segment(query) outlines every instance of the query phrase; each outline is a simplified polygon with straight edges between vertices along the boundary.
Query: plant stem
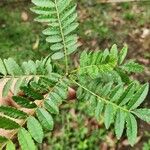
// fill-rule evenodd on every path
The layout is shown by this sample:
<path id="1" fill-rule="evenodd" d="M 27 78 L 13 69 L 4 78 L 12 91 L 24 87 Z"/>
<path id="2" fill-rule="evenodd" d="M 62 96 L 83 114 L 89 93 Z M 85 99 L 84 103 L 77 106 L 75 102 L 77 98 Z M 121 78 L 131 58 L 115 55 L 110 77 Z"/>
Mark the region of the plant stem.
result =
<path id="1" fill-rule="evenodd" d="M 113 107 L 118 108 L 126 112 L 133 112 L 125 108 L 121 107 L 118 105 L 112 102 L 101 97 L 88 89 L 74 80 L 71 81 L 73 82 L 77 85 L 90 93 L 96 97 L 100 100 L 104 102 L 105 104 L 109 104 L 115 106 Z"/>
<path id="2" fill-rule="evenodd" d="M 60 17 L 59 10 L 57 4 L 57 0 L 54 1 L 57 15 L 59 26 L 62 39 L 64 50 L 65 62 L 65 66 L 66 70 L 65 68 L 66 72 L 65 70 L 66 75 L 68 75 L 68 62 L 67 53 L 67 49 L 65 41 L 65 38 L 63 33 L 63 29 Z"/>

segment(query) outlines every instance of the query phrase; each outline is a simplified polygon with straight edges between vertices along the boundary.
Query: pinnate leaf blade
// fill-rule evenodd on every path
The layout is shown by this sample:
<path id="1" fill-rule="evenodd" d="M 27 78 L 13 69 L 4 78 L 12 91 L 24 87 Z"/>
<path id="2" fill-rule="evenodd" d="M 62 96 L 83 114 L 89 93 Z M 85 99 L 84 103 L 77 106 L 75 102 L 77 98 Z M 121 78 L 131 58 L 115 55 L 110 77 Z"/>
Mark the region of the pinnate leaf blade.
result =
<path id="1" fill-rule="evenodd" d="M 36 114 L 40 122 L 44 128 L 45 129 L 49 131 L 53 129 L 54 125 L 53 118 L 52 117 L 46 110 L 42 108 L 38 108 L 36 111 Z"/>
<path id="2" fill-rule="evenodd" d="M 6 148 L 6 150 L 16 150 L 15 146 L 12 141 L 9 140 L 7 143 Z"/>
<path id="3" fill-rule="evenodd" d="M 124 129 L 125 121 L 125 114 L 126 116 L 125 112 L 119 109 L 118 108 L 115 122 L 115 131 L 117 138 L 117 139 L 121 139 L 120 138 L 122 135 Z"/>
<path id="4" fill-rule="evenodd" d="M 30 134 L 26 129 L 22 128 L 20 128 L 18 132 L 18 140 L 22 150 L 36 150 L 36 147 L 34 142 Z"/>
<path id="5" fill-rule="evenodd" d="M 27 126 L 28 130 L 36 142 L 37 140 L 38 143 L 42 143 L 42 142 L 44 135 L 43 130 L 41 126 L 41 125 L 37 119 L 31 116 L 27 119 Z"/>
<path id="6" fill-rule="evenodd" d="M 134 114 L 142 120 L 147 121 L 145 122 L 150 123 L 150 109 L 144 108 L 142 109 L 137 109 L 133 111 Z"/>
<path id="7" fill-rule="evenodd" d="M 137 136 L 137 122 L 135 118 L 132 114 L 128 113 L 126 118 L 127 126 L 127 134 L 128 140 L 132 147 L 136 142 Z"/>
<path id="8" fill-rule="evenodd" d="M 19 124 L 12 120 L 8 118 L 0 116 L 0 128 L 2 128 L 8 130 L 16 129 L 20 127 Z"/>
<path id="9" fill-rule="evenodd" d="M 131 100 L 128 105 L 128 107 L 131 111 L 132 110 L 136 108 L 143 102 L 146 97 L 148 93 L 149 88 L 149 84 L 147 83 L 142 86 L 141 87 L 133 96 L 131 99 Z"/>

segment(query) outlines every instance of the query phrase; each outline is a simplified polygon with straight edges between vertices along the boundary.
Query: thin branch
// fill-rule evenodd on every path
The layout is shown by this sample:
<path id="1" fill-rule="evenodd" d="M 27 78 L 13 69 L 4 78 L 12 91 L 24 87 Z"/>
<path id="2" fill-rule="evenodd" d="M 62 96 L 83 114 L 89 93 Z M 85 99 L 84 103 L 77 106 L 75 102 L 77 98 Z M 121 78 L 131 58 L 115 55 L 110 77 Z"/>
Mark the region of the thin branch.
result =
<path id="1" fill-rule="evenodd" d="M 100 100 L 104 102 L 105 104 L 109 104 L 124 111 L 127 112 L 133 112 L 131 111 L 116 104 L 108 100 L 101 97 L 88 89 L 79 83 L 74 80 L 71 81 L 83 89 L 90 93 L 94 96 L 98 98 L 98 100 Z"/>

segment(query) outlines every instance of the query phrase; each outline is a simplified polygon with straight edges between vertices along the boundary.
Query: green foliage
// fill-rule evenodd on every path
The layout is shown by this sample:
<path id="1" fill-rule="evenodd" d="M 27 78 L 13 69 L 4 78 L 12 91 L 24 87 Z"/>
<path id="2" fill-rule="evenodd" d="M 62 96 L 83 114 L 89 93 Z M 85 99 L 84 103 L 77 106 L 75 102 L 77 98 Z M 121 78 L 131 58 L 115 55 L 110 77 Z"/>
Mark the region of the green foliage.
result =
<path id="1" fill-rule="evenodd" d="M 35 91 L 33 90 L 35 89 L 28 87 L 24 86 L 20 88 L 23 92 L 24 93 L 25 93 L 27 97 L 32 99 L 41 100 L 44 98 L 42 94 L 38 93 Z"/>
<path id="2" fill-rule="evenodd" d="M 79 67 L 78 71 L 80 75 L 87 74 L 94 78 L 95 77 L 96 77 L 101 73 L 105 72 L 105 73 L 110 71 L 113 70 L 116 65 L 117 61 L 116 63 L 112 56 L 111 55 L 108 51 L 107 49 L 104 53 L 99 52 L 95 52 L 87 54 L 88 53 L 84 51 L 81 55 L 80 58 L 80 69 Z"/>
<path id="3" fill-rule="evenodd" d="M 20 91 L 20 87 L 24 85 L 27 85 L 28 82 L 30 82 L 30 80 L 37 79 L 42 76 L 47 76 L 52 73 L 52 69 L 51 60 L 49 57 L 44 58 L 46 59 L 36 60 L 38 61 L 34 62 L 30 60 L 27 62 L 23 62 L 22 65 L 19 66 L 12 58 L 4 59 L 3 62 L 0 58 L 0 78 L 2 78 L 1 80 L 5 82 L 5 85 L 3 89 L 3 97 L 6 97 L 8 94 L 9 90 L 13 88 L 14 85 L 14 91 L 11 92 L 14 92 L 16 94 Z"/>
<path id="4" fill-rule="evenodd" d="M 127 124 L 127 134 L 128 140 L 132 147 L 136 142 L 137 134 L 137 123 L 135 118 L 132 114 L 128 113 L 127 114 L 126 120 Z"/>
<path id="5" fill-rule="evenodd" d="M 53 52 L 52 59 L 59 59 L 63 57 L 68 57 L 66 56 L 76 51 L 77 47 L 78 47 L 77 42 L 77 36 L 78 35 L 74 34 L 74 30 L 78 27 L 78 23 L 76 22 L 77 14 L 75 10 L 76 10 L 76 5 L 72 4 L 71 0 L 51 0 L 53 1 L 45 0 L 46 1 L 38 0 L 32 0 L 32 1 L 36 6 L 31 9 L 34 12 L 39 15 L 35 20 L 39 22 L 46 23 L 47 23 L 48 27 L 48 28 L 43 31 L 43 34 L 48 36 L 46 39 L 47 42 L 51 44 L 50 48 L 52 51 Z"/>
<path id="6" fill-rule="evenodd" d="M 133 112 L 136 116 L 145 121 L 149 123 L 150 121 L 149 114 L 150 116 L 150 109 L 142 108 L 144 109 L 135 109 Z"/>
<path id="7" fill-rule="evenodd" d="M 24 112 L 13 107 L 7 106 L 0 106 L 0 112 L 3 113 L 3 114 L 13 118 L 20 119 L 25 119 L 27 116 L 28 115 Z"/>
<path id="8" fill-rule="evenodd" d="M 52 100 L 46 100 L 44 104 L 46 109 L 51 113 L 54 114 L 59 114 L 59 108 L 57 107 L 57 103 L 56 105 Z"/>
<path id="9" fill-rule="evenodd" d="M 127 62 L 129 63 L 124 64 L 124 66 L 122 66 L 122 69 L 128 72 L 138 73 L 139 71 L 139 73 L 143 71 L 144 70 L 143 66 L 140 65 L 132 61 Z"/>
<path id="10" fill-rule="evenodd" d="M 1 115 L 3 114 L 8 117 L 10 117 L 10 118 L 10 119 L 2 116 L 0 116 L 0 128 L 8 130 L 17 129 L 18 129 L 18 140 L 20 145 L 23 150 L 30 149 L 36 149 L 35 147 L 34 140 L 39 143 L 42 143 L 42 141 L 44 137 L 44 132 L 52 130 L 54 126 L 54 122 L 52 114 L 60 112 L 59 111 L 58 107 L 67 97 L 67 92 L 68 82 L 69 81 L 57 74 L 52 74 L 45 78 L 42 77 L 35 81 L 29 82 L 28 85 L 24 86 L 20 88 L 24 92 L 24 96 L 13 96 L 13 100 L 20 106 L 26 108 L 32 109 L 36 115 L 36 117 L 30 116 L 28 116 L 25 112 L 13 107 L 4 106 L 0 106 L 0 109 Z M 23 128 L 22 127 L 21 129 L 19 124 L 12 120 L 11 119 L 12 118 L 19 119 L 19 120 L 24 119 L 25 123 L 27 120 L 27 129 Z M 35 84 L 40 87 L 42 86 L 47 92 L 45 97 L 43 97 L 43 93 L 37 88 L 34 87 Z M 41 99 L 42 97 L 42 100 L 38 100 L 42 107 L 41 109 L 36 103 L 37 99 Z M 1 139 L 2 143 L 8 139 L 3 140 L 3 138 Z M 24 126 L 23 125 L 24 123 L 20 125 Z"/>
<path id="11" fill-rule="evenodd" d="M 131 145 L 133 146 L 136 141 L 137 131 L 137 124 L 134 115 L 135 114 L 140 118 L 145 121 L 149 122 L 148 115 L 149 109 L 145 109 L 146 110 L 140 109 L 138 111 L 137 107 L 143 102 L 143 98 L 147 95 L 149 86 L 148 87 L 148 83 L 139 86 L 138 84 L 132 83 L 128 86 L 123 86 L 123 82 L 118 85 L 112 85 L 112 90 L 107 88 L 105 88 L 109 85 L 104 83 L 97 81 L 99 80 L 96 80 L 92 81 L 83 83 L 83 81 L 80 83 L 76 83 L 78 82 L 74 81 L 79 87 L 77 93 L 77 98 L 80 100 L 86 101 L 88 104 L 87 110 L 88 108 L 90 112 L 95 112 L 91 114 L 97 118 L 100 118 L 100 115 L 104 113 L 104 123 L 107 129 L 111 127 L 109 126 L 113 123 L 115 127 L 115 132 L 118 139 L 120 139 L 125 127 L 125 121 L 127 124 L 127 136 Z M 133 90 L 133 85 L 135 85 Z"/>
<path id="12" fill-rule="evenodd" d="M 52 130 L 54 125 L 54 123 L 51 115 L 45 110 L 41 108 L 39 108 L 38 110 L 37 108 L 36 114 L 38 118 L 45 130 Z"/>
<path id="13" fill-rule="evenodd" d="M 139 64 L 132 61 L 130 61 L 127 63 L 123 63 L 127 54 L 127 46 L 125 45 L 119 53 L 117 47 L 115 43 L 111 48 L 110 50 L 107 49 L 103 52 L 99 51 L 93 52 L 89 52 L 89 53 L 85 51 L 82 52 L 80 58 L 80 66 L 74 71 L 77 71 L 79 75 L 87 75 L 93 78 L 101 77 L 103 79 L 101 80 L 110 81 L 118 82 L 118 83 L 122 81 L 123 82 L 129 83 L 130 82 L 127 74 L 134 73 L 138 73 L 143 71 L 143 66 L 139 65 Z"/>
<path id="14" fill-rule="evenodd" d="M 145 142 L 143 146 L 142 150 L 150 150 L 150 140 L 147 141 L 149 142 Z"/>
<path id="15" fill-rule="evenodd" d="M 8 141 L 6 146 L 6 150 L 15 150 L 15 145 L 11 142 L 13 141 Z"/>
<path id="16" fill-rule="evenodd" d="M 16 129 L 14 135 L 17 135 L 20 146 L 22 150 L 33 150 L 37 149 L 35 143 L 42 143 L 45 132 L 51 131 L 54 127 L 55 115 L 59 115 L 59 107 L 68 98 L 68 87 L 73 86 L 77 86 L 77 98 L 79 102 L 83 102 L 86 107 L 86 111 L 90 112 L 90 115 L 94 117 L 99 121 L 102 115 L 104 118 L 104 123 L 107 130 L 114 125 L 115 133 L 118 139 L 120 139 L 125 129 L 126 131 L 129 142 L 132 146 L 135 144 L 137 135 L 137 124 L 135 116 L 149 123 L 150 121 L 148 117 L 150 109 L 143 108 L 139 108 L 146 97 L 149 87 L 148 83 L 142 85 L 137 81 L 130 77 L 130 73 L 138 73 L 143 71 L 143 66 L 140 65 L 131 60 L 125 63 L 125 59 L 128 50 L 126 45 L 119 51 L 116 44 L 115 44 L 108 50 L 92 52 L 83 51 L 80 57 L 79 64 L 76 69 L 70 71 L 69 69 L 68 56 L 76 50 L 78 46 L 77 41 L 77 36 L 74 32 L 78 25 L 76 21 L 77 16 L 76 9 L 76 5 L 70 0 L 31 0 L 36 5 L 31 10 L 39 15 L 35 20 L 46 24 L 49 27 L 43 31 L 43 34 L 47 35 L 46 41 L 51 44 L 50 48 L 52 52 L 49 56 L 43 59 L 35 61 L 30 60 L 19 65 L 12 58 L 4 59 L 5 60 L 0 59 L 0 78 L 4 84 L 2 96 L 4 97 L 8 96 L 9 91 L 13 88 L 12 92 L 14 93 L 13 100 L 18 106 L 17 108 L 5 106 L 0 106 L 0 128 L 10 131 L 11 130 Z M 7 144 L 7 149 L 13 148 L 14 146 L 10 140 L 4 137 L 0 136 L 0 142 L 3 143 L 2 148 L 4 148 Z M 65 66 L 62 63 L 57 66 L 53 65 L 54 60 L 64 58 Z M 32 110 L 32 114 L 27 114 L 22 110 L 18 109 L 21 107 Z M 61 75 L 58 73 L 60 68 L 62 70 Z M 18 123 L 21 119 L 24 123 L 18 124 Z M 84 143 L 82 143 L 79 148 L 84 147 Z M 23 92 L 21 96 L 19 92 Z"/>
<path id="17" fill-rule="evenodd" d="M 19 124 L 12 120 L 8 118 L 0 116 L 0 128 L 2 128 L 7 130 L 8 129 L 9 130 L 16 129 L 20 127 Z"/>
<path id="18" fill-rule="evenodd" d="M 27 119 L 27 127 L 30 133 L 35 140 L 36 141 L 39 143 L 43 143 L 42 142 L 44 135 L 43 130 L 41 126 L 41 125 L 37 119 L 31 116 Z"/>
<path id="19" fill-rule="evenodd" d="M 117 110 L 116 116 L 115 127 L 115 132 L 118 140 L 119 139 L 120 139 L 123 133 L 124 129 L 126 114 L 126 113 L 120 110 Z"/>
<path id="20" fill-rule="evenodd" d="M 31 109 L 32 108 L 36 108 L 36 104 L 33 102 L 31 102 L 26 98 L 19 96 L 14 96 L 12 97 L 14 101 L 15 102 L 22 107 Z"/>
<path id="21" fill-rule="evenodd" d="M 18 132 L 18 140 L 22 150 L 27 150 L 31 149 L 32 150 L 36 150 L 36 147 L 34 142 L 29 132 L 23 128 L 20 128 Z"/>

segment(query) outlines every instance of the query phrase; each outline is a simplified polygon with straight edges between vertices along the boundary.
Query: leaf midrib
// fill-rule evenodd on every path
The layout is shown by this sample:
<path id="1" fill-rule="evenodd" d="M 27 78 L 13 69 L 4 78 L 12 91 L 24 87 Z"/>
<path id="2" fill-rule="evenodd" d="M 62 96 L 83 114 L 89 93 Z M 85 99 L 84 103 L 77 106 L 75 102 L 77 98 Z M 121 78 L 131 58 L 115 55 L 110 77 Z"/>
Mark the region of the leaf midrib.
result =
<path id="1" fill-rule="evenodd" d="M 113 106 L 114 106 L 114 107 L 126 112 L 131 113 L 132 111 L 125 108 L 121 107 L 118 105 L 108 100 L 101 97 L 88 89 L 79 83 L 74 80 L 72 80 L 75 84 L 82 88 L 90 93 L 94 96 L 103 101 L 104 103 L 109 104 Z"/>
<path id="2" fill-rule="evenodd" d="M 65 37 L 63 31 L 62 23 L 61 22 L 60 15 L 57 3 L 57 0 L 54 1 L 55 4 L 56 12 L 59 25 L 61 35 L 62 39 L 63 46 L 64 48 L 62 49 L 64 49 L 65 63 L 66 71 L 66 75 L 68 75 L 68 64 L 67 51 L 67 47 L 65 41 Z"/>

